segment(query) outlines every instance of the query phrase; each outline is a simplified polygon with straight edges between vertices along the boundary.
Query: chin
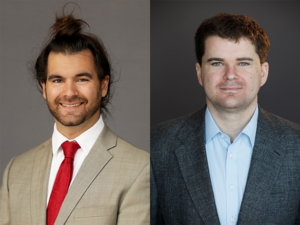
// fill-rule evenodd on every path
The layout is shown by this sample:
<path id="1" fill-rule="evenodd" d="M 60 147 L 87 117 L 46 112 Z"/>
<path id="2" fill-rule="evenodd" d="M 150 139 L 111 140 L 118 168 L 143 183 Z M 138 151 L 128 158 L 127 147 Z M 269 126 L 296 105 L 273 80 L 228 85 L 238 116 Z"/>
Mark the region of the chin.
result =
<path id="1" fill-rule="evenodd" d="M 225 101 L 218 105 L 222 108 L 229 111 L 243 111 L 247 109 L 251 104 L 251 102 L 239 101 L 241 102 L 225 102 Z"/>
<path id="2" fill-rule="evenodd" d="M 65 126 L 78 126 L 84 123 L 86 119 L 84 118 L 75 119 L 71 120 L 67 120 L 59 118 L 56 118 L 56 120 L 60 123 Z"/>

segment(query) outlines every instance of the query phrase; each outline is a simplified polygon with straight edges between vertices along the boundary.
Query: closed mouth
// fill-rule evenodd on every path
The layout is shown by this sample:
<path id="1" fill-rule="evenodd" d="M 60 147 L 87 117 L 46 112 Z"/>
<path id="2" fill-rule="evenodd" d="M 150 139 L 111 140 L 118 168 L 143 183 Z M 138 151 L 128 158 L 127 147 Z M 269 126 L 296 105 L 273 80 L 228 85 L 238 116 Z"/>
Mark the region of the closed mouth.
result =
<path id="1" fill-rule="evenodd" d="M 237 90 L 242 88 L 240 87 L 223 87 L 220 89 L 225 90 Z"/>

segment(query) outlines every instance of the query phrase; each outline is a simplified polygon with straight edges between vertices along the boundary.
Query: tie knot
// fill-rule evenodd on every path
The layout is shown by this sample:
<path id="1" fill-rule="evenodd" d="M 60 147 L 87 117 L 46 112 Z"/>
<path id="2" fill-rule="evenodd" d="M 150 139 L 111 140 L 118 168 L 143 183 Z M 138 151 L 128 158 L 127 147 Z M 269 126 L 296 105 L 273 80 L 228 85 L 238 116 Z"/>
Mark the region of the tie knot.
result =
<path id="1" fill-rule="evenodd" d="M 76 142 L 72 142 L 66 141 L 61 145 L 62 147 L 64 152 L 65 158 L 72 158 L 74 161 L 74 157 L 76 152 L 79 148 L 81 148 L 79 144 Z"/>

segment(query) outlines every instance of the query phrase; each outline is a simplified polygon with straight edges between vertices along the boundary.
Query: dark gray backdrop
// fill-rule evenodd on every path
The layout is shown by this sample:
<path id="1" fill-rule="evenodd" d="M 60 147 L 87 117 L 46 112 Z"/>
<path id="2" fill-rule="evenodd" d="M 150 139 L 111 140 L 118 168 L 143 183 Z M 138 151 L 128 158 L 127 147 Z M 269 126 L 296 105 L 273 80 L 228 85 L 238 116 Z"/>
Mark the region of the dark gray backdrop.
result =
<path id="1" fill-rule="evenodd" d="M 259 104 L 265 109 L 271 112 L 294 122 L 300 123 L 300 103 L 299 99 L 300 95 L 300 63 L 299 59 L 300 45 L 300 1 L 151 1 L 151 126 L 170 119 L 182 116 L 200 109 L 205 105 L 205 95 L 203 89 L 198 82 L 195 69 L 196 58 L 194 51 L 194 36 L 199 25 L 206 18 L 213 16 L 217 13 L 223 12 L 246 15 L 257 21 L 266 32 L 269 38 L 271 44 L 266 61 L 270 64 L 269 76 L 267 82 L 260 90 L 258 97 Z"/>
<path id="2" fill-rule="evenodd" d="M 68 1 L 27 1 L 1 1 L 0 56 L 0 95 L 1 99 L 0 106 L 0 129 L 0 176 L 1 182 L 4 169 L 11 158 L 24 152 L 42 143 L 51 137 L 53 129 L 54 121 L 41 94 L 37 90 L 35 83 L 27 69 L 27 62 L 35 60 L 41 49 L 42 43 L 46 37 L 49 27 L 53 24 L 56 12 L 61 11 L 62 6 Z M 81 9 L 75 8 L 75 15 L 89 23 L 91 32 L 99 36 L 103 41 L 111 57 L 116 74 L 120 79 L 115 86 L 115 95 L 111 109 L 113 118 L 108 118 L 107 122 L 111 129 L 120 136 L 140 148 L 149 150 L 150 102 L 150 1 L 74 1 L 80 5 Z"/>

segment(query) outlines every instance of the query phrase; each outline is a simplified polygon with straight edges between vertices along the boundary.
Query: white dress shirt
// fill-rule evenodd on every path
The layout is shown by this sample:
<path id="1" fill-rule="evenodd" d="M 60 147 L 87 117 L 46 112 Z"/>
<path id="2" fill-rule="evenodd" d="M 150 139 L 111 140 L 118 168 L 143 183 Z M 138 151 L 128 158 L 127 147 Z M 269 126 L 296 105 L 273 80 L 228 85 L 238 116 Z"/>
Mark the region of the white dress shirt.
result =
<path id="1" fill-rule="evenodd" d="M 74 139 L 70 140 L 61 134 L 57 129 L 56 124 L 54 124 L 54 129 L 52 137 L 52 146 L 53 156 L 51 166 L 49 179 L 48 183 L 47 202 L 47 206 L 49 201 L 52 190 L 56 177 L 61 164 L 64 159 L 64 153 L 61 144 L 66 141 L 76 141 L 81 147 L 76 153 L 74 159 L 74 166 L 72 179 L 69 187 L 70 187 L 80 168 L 86 157 L 102 131 L 104 126 L 103 120 L 101 115 L 99 120 L 90 128 Z"/>

